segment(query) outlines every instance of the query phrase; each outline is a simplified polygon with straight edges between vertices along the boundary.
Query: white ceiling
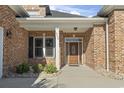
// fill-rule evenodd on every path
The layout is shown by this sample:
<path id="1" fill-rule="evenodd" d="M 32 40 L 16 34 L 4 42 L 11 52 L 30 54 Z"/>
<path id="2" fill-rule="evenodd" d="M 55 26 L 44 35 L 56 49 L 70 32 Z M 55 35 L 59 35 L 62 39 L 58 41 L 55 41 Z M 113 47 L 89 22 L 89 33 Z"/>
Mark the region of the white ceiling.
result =
<path id="1" fill-rule="evenodd" d="M 95 20 L 97 19 L 92 20 L 94 19 L 89 20 L 83 19 L 78 18 L 77 20 L 75 19 L 70 20 L 72 19 L 65 19 L 67 20 L 63 19 L 63 21 L 61 17 L 60 21 L 58 18 L 58 20 L 51 18 L 53 19 L 41 18 L 44 20 L 38 19 L 40 20 L 36 19 L 29 19 L 31 20 L 27 19 L 28 20 L 24 19 L 16 19 L 19 21 L 20 25 L 20 27 L 22 27 L 26 29 L 26 30 L 33 31 L 50 31 L 50 30 L 54 31 L 56 27 L 59 27 L 59 29 L 65 32 L 84 32 L 88 30 L 89 28 L 93 27 L 93 25 L 97 23 L 97 24 L 101 24 L 105 23 L 106 20 L 105 19 L 101 19 L 97 20 L 99 19 Z M 77 27 L 77 31 L 74 31 L 74 27 Z"/>

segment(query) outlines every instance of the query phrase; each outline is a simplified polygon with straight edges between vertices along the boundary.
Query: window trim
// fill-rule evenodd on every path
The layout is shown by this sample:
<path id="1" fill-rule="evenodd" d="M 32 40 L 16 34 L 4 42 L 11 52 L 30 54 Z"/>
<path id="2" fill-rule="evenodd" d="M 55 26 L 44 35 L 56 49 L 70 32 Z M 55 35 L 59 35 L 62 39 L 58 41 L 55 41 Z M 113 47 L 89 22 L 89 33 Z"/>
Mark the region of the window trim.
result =
<path id="1" fill-rule="evenodd" d="M 55 48 L 56 50 L 55 46 L 56 48 L 55 43 L 55 37 L 53 36 L 35 36 L 33 39 L 33 58 L 40 59 L 44 58 L 45 57 L 46 58 L 55 58 Z M 37 57 L 35 55 L 35 39 L 38 38 L 42 38 L 43 40 L 43 51 L 44 53 L 45 51 L 45 55 L 43 52 L 43 56 L 44 57 Z M 46 56 L 46 44 L 45 45 L 46 38 L 52 38 L 53 40 L 53 56 Z"/>

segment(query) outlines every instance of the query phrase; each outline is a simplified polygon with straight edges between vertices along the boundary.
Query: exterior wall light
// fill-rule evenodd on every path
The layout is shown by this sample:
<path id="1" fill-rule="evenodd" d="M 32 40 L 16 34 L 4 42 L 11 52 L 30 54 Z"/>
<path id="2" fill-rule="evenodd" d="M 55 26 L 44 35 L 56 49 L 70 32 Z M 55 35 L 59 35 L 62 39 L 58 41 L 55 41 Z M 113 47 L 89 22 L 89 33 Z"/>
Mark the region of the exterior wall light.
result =
<path id="1" fill-rule="evenodd" d="M 7 28 L 6 32 L 6 36 L 9 38 L 12 38 L 12 33 L 9 28 L 8 30 Z"/>

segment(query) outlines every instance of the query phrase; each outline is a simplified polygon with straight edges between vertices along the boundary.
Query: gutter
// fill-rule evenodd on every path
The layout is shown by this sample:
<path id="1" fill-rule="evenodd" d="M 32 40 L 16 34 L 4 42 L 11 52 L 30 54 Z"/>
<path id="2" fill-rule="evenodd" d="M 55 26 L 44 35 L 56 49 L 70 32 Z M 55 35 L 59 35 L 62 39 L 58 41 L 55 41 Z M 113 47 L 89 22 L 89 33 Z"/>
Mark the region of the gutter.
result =
<path id="1" fill-rule="evenodd" d="M 58 17 L 54 18 L 50 18 L 38 17 L 34 18 L 36 17 L 31 17 L 27 18 L 18 18 L 16 19 L 25 20 L 92 20 L 90 21 L 95 20 L 107 20 L 109 18 L 103 18 L 105 17 L 101 18 L 75 18 L 77 17 L 73 18 L 60 18 Z"/>

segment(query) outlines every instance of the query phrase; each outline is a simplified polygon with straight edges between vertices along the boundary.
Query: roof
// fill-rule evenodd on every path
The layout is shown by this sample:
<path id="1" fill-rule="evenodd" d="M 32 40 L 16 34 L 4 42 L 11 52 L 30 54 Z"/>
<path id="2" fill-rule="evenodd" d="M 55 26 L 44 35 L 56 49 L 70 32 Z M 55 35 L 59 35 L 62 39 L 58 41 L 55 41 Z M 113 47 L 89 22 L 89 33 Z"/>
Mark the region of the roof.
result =
<path id="1" fill-rule="evenodd" d="M 20 5 L 9 5 L 10 8 L 15 12 L 17 17 L 29 17 L 29 15 L 25 9 Z"/>
<path id="2" fill-rule="evenodd" d="M 46 17 L 54 18 L 57 17 L 61 18 L 65 18 L 68 17 L 66 18 L 70 17 L 73 18 L 75 17 L 78 18 L 76 17 L 81 18 L 79 17 L 83 18 L 81 17 L 86 18 L 86 16 L 83 16 L 71 14 L 63 12 L 52 10 L 51 11 L 48 5 L 40 5 L 40 7 L 46 7 L 46 14 L 47 16 Z M 25 8 L 20 5 L 9 5 L 10 8 L 15 12 L 17 17 L 29 17 L 30 16 L 26 10 L 24 9 Z"/>
<path id="3" fill-rule="evenodd" d="M 76 17 L 83 18 L 81 17 L 86 18 L 86 16 L 83 16 L 71 14 L 63 12 L 52 10 L 51 11 L 51 15 L 45 16 L 48 17 L 53 18 L 57 17 L 61 18 L 59 17 L 65 18 L 69 18 L 67 17 L 71 18 L 69 17 L 73 18 Z"/>
<path id="4" fill-rule="evenodd" d="M 124 5 L 104 5 L 101 10 L 97 13 L 98 16 L 105 17 L 109 15 L 113 10 L 120 9 L 120 10 L 124 9 Z"/>
<path id="5" fill-rule="evenodd" d="M 55 17 L 64 18 L 88 18 L 85 16 L 83 16 L 71 14 L 63 12 L 52 10 L 50 10 L 48 5 L 40 5 L 40 7 L 46 7 L 46 12 L 47 16 L 45 17 L 52 18 L 57 18 Z M 100 17 L 107 17 L 113 10 L 120 9 L 124 9 L 124 5 L 104 5 L 102 9 L 98 12 L 96 16 L 94 16 L 95 18 Z M 29 17 L 30 16 L 24 8 L 20 5 L 9 5 L 10 8 L 15 12 L 17 17 Z"/>

